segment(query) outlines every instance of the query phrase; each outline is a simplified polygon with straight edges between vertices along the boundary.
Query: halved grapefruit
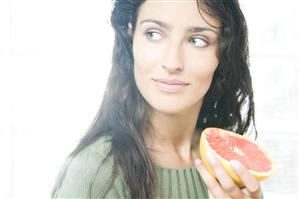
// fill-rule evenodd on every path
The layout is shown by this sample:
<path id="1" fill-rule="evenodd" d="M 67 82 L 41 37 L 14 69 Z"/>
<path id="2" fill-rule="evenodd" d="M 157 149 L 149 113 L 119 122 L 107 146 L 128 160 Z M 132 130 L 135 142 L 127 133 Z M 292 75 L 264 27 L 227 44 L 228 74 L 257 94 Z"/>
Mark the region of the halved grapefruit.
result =
<path id="1" fill-rule="evenodd" d="M 263 149 L 254 141 L 250 140 L 250 139 L 227 130 L 216 128 L 206 128 L 201 134 L 199 150 L 202 161 L 205 166 L 212 175 L 217 178 L 206 157 L 207 151 L 212 151 L 219 160 L 222 165 L 227 172 L 232 178 L 235 183 L 241 187 L 243 186 L 243 184 L 239 177 L 236 175 L 232 169 L 229 160 L 237 160 L 242 163 L 257 180 L 260 181 L 267 178 L 273 173 L 274 169 L 274 163 L 270 158 L 267 152 Z"/>

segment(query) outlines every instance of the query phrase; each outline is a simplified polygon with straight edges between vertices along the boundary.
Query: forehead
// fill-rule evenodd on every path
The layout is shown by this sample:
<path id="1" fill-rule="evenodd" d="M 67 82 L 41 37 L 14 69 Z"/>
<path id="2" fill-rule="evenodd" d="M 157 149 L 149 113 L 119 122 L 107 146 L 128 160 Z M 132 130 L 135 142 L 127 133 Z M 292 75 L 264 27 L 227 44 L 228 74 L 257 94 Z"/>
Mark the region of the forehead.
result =
<path id="1" fill-rule="evenodd" d="M 198 8 L 196 0 L 146 0 L 140 7 L 137 21 L 141 21 L 148 18 L 158 19 L 174 25 L 183 27 L 186 26 L 205 26 L 210 28 L 215 27 L 219 27 L 219 23 L 216 18 L 208 15 L 204 12 Z"/>

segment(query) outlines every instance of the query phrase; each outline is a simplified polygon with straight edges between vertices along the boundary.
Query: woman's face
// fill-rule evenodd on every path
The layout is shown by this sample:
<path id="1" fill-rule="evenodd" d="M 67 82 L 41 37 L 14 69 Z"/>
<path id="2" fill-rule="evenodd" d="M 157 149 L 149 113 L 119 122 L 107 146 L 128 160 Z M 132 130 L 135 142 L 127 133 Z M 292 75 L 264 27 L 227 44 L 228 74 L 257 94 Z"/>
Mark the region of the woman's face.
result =
<path id="1" fill-rule="evenodd" d="M 166 0 L 162 1 L 156 0 L 146 0 L 140 8 L 133 39 L 134 71 L 135 80 L 138 88 L 142 95 L 145 99 L 155 111 L 171 114 L 175 114 L 190 110 L 194 110 L 199 111 L 205 95 L 211 84 L 214 72 L 218 64 L 217 54 L 218 42 L 217 30 L 208 24 L 218 27 L 218 21 L 203 13 L 205 20 L 201 17 L 195 0 L 176 1 Z"/>

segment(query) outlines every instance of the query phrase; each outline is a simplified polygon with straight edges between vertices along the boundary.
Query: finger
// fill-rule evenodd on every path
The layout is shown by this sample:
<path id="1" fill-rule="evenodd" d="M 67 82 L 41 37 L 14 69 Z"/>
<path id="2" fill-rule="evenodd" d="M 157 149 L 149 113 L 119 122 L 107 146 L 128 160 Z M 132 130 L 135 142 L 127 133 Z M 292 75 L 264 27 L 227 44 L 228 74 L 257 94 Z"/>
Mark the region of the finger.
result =
<path id="1" fill-rule="evenodd" d="M 215 155 L 210 152 L 207 153 L 207 158 L 210 164 L 213 168 L 222 187 L 228 194 L 229 195 L 234 198 L 241 198 L 245 195 L 244 194 L 240 189 L 233 181 L 232 179 L 225 170 L 219 161 L 215 156 Z"/>
<path id="2" fill-rule="evenodd" d="M 208 189 L 212 194 L 215 198 L 224 198 L 228 196 L 225 194 L 224 193 L 218 182 L 216 180 L 207 170 L 202 163 L 201 160 L 197 159 L 195 161 L 196 168 L 199 173 L 201 176 L 203 180 L 207 186 Z"/>
<path id="3" fill-rule="evenodd" d="M 245 166 L 238 161 L 236 160 L 230 160 L 231 166 L 235 173 L 237 174 L 244 184 L 248 192 L 250 197 L 255 198 L 260 198 L 261 194 L 261 189 L 260 184 L 257 180 L 245 167 Z"/>
<path id="4" fill-rule="evenodd" d="M 209 189 L 208 190 L 208 198 L 211 199 L 216 199 Z"/>

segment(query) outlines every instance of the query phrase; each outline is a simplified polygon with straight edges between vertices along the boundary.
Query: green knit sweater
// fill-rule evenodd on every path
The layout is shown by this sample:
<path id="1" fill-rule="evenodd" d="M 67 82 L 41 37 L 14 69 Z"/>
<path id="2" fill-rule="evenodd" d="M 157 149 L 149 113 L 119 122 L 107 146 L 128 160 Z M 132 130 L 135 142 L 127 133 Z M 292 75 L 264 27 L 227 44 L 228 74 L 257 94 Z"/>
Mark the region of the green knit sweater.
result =
<path id="1" fill-rule="evenodd" d="M 111 182 L 112 170 L 112 165 L 113 163 L 112 158 L 108 158 L 107 161 L 102 162 L 111 148 L 110 139 L 107 137 L 103 137 L 98 140 L 81 151 L 73 158 L 68 158 L 64 167 L 68 164 L 68 168 L 64 174 L 62 171 L 59 177 L 63 176 L 63 180 L 61 182 L 56 188 L 55 197 L 60 198 L 104 198 L 101 196 L 107 188 Z M 159 190 L 158 194 L 159 198 L 208 198 L 207 189 L 195 167 L 182 169 L 172 169 L 162 168 L 157 166 L 156 171 L 158 178 L 159 186 Z M 122 175 L 118 175 L 111 188 L 107 193 L 106 198 L 130 198 L 128 188 Z"/>

